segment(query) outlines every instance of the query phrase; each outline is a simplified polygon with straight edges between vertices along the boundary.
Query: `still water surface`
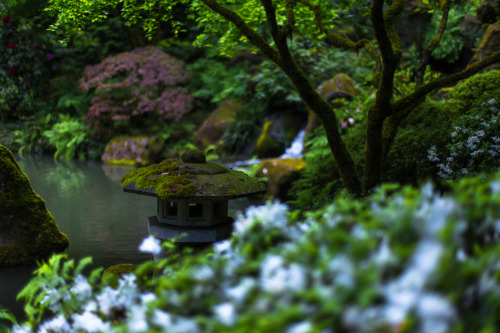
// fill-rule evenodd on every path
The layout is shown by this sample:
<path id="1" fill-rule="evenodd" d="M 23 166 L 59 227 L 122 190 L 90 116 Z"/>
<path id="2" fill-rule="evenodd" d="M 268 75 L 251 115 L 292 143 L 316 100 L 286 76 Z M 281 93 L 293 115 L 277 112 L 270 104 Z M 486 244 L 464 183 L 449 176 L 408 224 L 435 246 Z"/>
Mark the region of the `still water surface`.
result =
<path id="1" fill-rule="evenodd" d="M 106 165 L 93 161 L 56 161 L 49 157 L 17 157 L 18 162 L 29 178 L 34 189 L 45 201 L 61 231 L 69 237 L 70 243 L 67 253 L 70 258 L 80 259 L 89 256 L 93 256 L 93 264 L 98 267 L 106 267 L 122 263 L 130 263 L 135 264 L 151 259 L 150 255 L 139 252 L 137 247 L 148 234 L 147 217 L 156 214 L 156 199 L 123 192 L 120 183 L 121 176 L 131 170 Z M 37 267 L 31 266 L 0 268 L 0 307 L 11 309 L 17 318 L 22 318 L 22 304 L 16 303 L 15 297 L 29 280 L 32 272 Z M 242 209 L 245 204 L 240 202 L 230 206 L 230 215 L 234 216 L 236 210 Z"/>

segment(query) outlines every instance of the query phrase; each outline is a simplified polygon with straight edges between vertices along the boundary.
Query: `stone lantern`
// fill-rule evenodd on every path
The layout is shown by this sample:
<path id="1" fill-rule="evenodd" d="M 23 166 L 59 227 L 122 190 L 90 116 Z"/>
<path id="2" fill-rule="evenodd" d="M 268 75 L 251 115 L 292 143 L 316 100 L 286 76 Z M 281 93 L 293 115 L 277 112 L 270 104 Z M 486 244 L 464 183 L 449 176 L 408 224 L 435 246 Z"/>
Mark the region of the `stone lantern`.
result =
<path id="1" fill-rule="evenodd" d="M 186 234 L 178 243 L 210 243 L 229 238 L 232 231 L 233 219 L 228 216 L 228 200 L 256 195 L 265 193 L 266 189 L 264 184 L 253 179 L 242 172 L 230 169 L 222 165 L 206 161 L 205 155 L 199 151 L 189 150 L 182 155 L 181 161 L 169 159 L 157 164 L 135 170 L 122 178 L 122 184 L 125 192 L 157 197 L 157 215 L 149 217 L 149 232 L 161 239 L 171 239 Z"/>

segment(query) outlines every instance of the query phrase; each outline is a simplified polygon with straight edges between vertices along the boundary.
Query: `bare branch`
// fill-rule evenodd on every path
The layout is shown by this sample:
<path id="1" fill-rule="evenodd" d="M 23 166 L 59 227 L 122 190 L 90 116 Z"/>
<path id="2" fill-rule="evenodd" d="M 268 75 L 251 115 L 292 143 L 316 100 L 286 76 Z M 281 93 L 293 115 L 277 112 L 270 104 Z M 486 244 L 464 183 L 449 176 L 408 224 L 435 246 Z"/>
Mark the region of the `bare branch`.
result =
<path id="1" fill-rule="evenodd" d="M 463 70 L 463 71 L 442 77 L 428 83 L 418 88 L 411 94 L 395 102 L 392 107 L 394 114 L 401 113 L 405 114 L 405 110 L 409 108 L 419 100 L 423 98 L 428 94 L 433 91 L 443 87 L 450 86 L 461 80 L 465 79 L 479 72 L 490 65 L 500 62 L 500 51 L 497 51 L 488 57 L 477 63 Z"/>
<path id="2" fill-rule="evenodd" d="M 279 62 L 278 52 L 269 45 L 262 36 L 253 29 L 236 13 L 225 7 L 221 5 L 215 0 L 200 0 L 207 6 L 234 24 L 243 35 L 254 45 L 265 54 L 268 58 L 277 63 Z"/>
<path id="3" fill-rule="evenodd" d="M 435 35 L 423 51 L 422 59 L 416 74 L 416 89 L 422 85 L 426 69 L 430 59 L 431 54 L 437 47 L 441 41 L 443 35 L 445 31 L 448 19 L 449 9 L 450 11 L 451 0 L 443 0 L 444 2 L 442 8 L 443 13 L 441 17 L 440 23 L 437 30 Z"/>

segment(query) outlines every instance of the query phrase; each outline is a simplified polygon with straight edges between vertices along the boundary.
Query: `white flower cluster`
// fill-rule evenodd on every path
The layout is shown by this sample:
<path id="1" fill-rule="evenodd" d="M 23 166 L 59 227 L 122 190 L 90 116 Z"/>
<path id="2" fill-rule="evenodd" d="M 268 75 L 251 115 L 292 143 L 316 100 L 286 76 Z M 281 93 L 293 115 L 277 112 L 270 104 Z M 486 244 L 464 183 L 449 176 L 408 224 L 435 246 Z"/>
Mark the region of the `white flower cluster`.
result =
<path id="1" fill-rule="evenodd" d="M 478 168 L 481 163 L 487 159 L 493 159 L 498 167 L 500 164 L 500 138 L 495 133 L 498 129 L 498 124 L 499 110 L 494 106 L 499 103 L 493 99 L 483 105 L 483 107 L 488 107 L 492 115 L 489 119 L 485 120 L 478 115 L 472 116 L 468 115 L 463 117 L 464 121 L 469 124 L 467 128 L 465 125 L 454 127 L 454 131 L 451 133 L 452 143 L 449 149 L 449 157 L 439 157 L 434 145 L 428 151 L 428 160 L 435 163 L 439 169 L 437 174 L 440 178 L 447 179 L 458 176 L 468 175 L 474 168 Z"/>
<path id="2" fill-rule="evenodd" d="M 229 330 L 251 317 L 258 318 L 268 315 L 278 316 L 283 309 L 294 308 L 293 320 L 284 319 L 281 330 L 288 333 L 304 333 L 324 329 L 324 317 L 319 327 L 315 319 L 326 303 L 338 310 L 336 323 L 348 332 L 369 332 L 378 327 L 388 327 L 387 331 L 395 331 L 413 317 L 416 321 L 415 332 L 450 332 L 460 318 L 458 310 L 443 292 L 435 289 L 434 279 L 448 251 L 442 237 L 444 231 L 451 234 L 450 240 L 458 249 L 455 259 L 458 264 L 469 260 L 463 249 L 466 215 L 463 208 L 452 198 L 436 196 L 431 185 L 427 184 L 415 195 L 394 194 L 389 201 L 386 196 L 371 201 L 368 209 L 356 217 L 370 216 L 370 223 L 352 219 L 350 212 L 360 208 L 353 203 L 347 211 L 340 203 L 329 206 L 322 214 L 311 215 L 305 223 L 290 222 L 286 206 L 277 202 L 258 207 L 250 207 L 244 215 L 240 215 L 235 223 L 235 235 L 232 239 L 215 244 L 213 253 L 208 260 L 184 268 L 179 272 L 159 277 L 158 287 L 151 291 L 140 291 L 134 274 L 121 278 L 117 288 L 105 287 L 94 292 L 84 277 L 78 275 L 63 298 L 79 301 L 79 310 L 69 314 L 57 314 L 34 329 L 27 326 L 15 326 L 14 332 L 151 332 L 195 332 Z M 494 279 L 500 263 L 497 259 L 487 265 L 476 283 L 479 294 L 495 293 L 500 295 L 500 284 Z M 264 238 L 271 232 L 280 232 L 280 241 L 259 254 L 253 251 L 246 252 L 251 244 L 244 242 L 257 233 Z M 392 227 L 406 225 L 405 233 L 413 236 L 410 255 L 405 257 L 392 246 L 407 246 L 399 240 L 390 238 Z M 500 240 L 500 221 L 495 214 L 486 217 L 477 227 L 487 229 L 496 228 Z M 155 239 L 148 238 L 140 245 L 143 250 L 154 253 L 161 249 Z M 359 294 L 370 288 L 373 301 L 362 300 Z M 491 183 L 491 191 L 499 194 L 500 188 L 497 181 Z M 58 291 L 46 291 L 52 301 Z M 171 287 L 183 283 L 185 288 L 177 289 Z"/>

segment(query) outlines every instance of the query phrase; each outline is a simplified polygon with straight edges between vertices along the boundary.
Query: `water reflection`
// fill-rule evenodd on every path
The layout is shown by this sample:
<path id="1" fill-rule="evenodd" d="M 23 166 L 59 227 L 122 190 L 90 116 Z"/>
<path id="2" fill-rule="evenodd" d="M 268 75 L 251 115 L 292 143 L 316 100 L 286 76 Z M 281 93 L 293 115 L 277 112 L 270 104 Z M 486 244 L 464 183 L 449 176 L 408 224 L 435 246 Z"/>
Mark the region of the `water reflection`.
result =
<path id="1" fill-rule="evenodd" d="M 71 242 L 67 251 L 69 257 L 79 259 L 92 255 L 94 267 L 108 267 L 115 264 L 126 263 L 136 264 L 151 259 L 151 255 L 138 252 L 138 246 L 148 234 L 147 217 L 156 214 L 156 198 L 130 194 L 123 192 L 119 179 L 133 168 L 125 167 L 104 166 L 100 163 L 93 161 L 56 161 L 49 157 L 26 157 L 16 157 L 21 167 L 28 176 L 34 189 L 45 201 L 61 231 L 68 235 Z M 22 305 L 15 302 L 15 297 L 29 280 L 35 266 L 0 268 L 0 307 L 11 309 L 17 318 L 23 318 Z M 248 206 L 250 202 L 245 198 L 230 201 L 229 215 L 235 217 Z"/>
<path id="2" fill-rule="evenodd" d="M 150 259 L 149 255 L 138 252 L 138 245 L 148 234 L 146 218 L 156 212 L 156 201 L 149 198 L 131 195 L 123 192 L 119 180 L 109 178 L 103 170 L 101 163 L 90 161 L 56 161 L 49 157 L 16 157 L 21 167 L 28 176 L 34 189 L 45 201 L 61 231 L 67 234 L 70 240 L 70 245 L 67 251 L 70 257 L 78 259 L 92 255 L 94 265 L 106 267 L 122 263 L 138 263 Z M 0 307 L 6 307 L 13 310 L 18 317 L 22 312 L 21 306 L 15 304 L 15 297 L 29 279 L 33 267 L 0 268 Z M 108 166 L 108 173 L 113 175 L 123 171 L 114 171 Z"/>

